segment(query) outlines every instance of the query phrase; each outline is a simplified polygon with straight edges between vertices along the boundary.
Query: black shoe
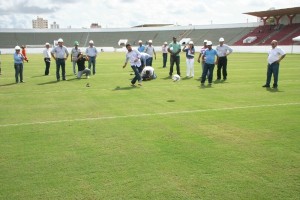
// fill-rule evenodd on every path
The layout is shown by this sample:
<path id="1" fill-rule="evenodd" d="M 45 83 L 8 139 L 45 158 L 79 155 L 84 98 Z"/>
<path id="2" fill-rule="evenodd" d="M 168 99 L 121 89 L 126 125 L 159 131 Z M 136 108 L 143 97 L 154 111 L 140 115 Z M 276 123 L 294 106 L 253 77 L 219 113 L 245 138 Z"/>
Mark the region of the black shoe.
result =
<path id="1" fill-rule="evenodd" d="M 276 89 L 279 87 L 277 85 L 272 85 L 274 86 L 271 88 Z"/>
<path id="2" fill-rule="evenodd" d="M 261 87 L 270 88 L 270 85 L 264 85 Z"/>

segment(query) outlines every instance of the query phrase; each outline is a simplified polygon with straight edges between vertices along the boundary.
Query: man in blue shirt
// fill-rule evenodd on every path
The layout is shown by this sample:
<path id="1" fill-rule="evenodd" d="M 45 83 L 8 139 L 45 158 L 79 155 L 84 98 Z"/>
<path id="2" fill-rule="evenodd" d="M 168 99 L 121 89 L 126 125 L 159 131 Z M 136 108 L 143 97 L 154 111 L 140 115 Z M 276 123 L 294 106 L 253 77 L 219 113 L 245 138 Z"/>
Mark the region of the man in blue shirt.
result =
<path id="1" fill-rule="evenodd" d="M 142 44 L 142 40 L 140 40 L 138 41 L 139 45 L 138 50 L 140 52 L 144 52 L 145 48 L 146 47 Z"/>
<path id="2" fill-rule="evenodd" d="M 25 82 L 23 80 L 23 62 L 25 58 L 21 52 L 21 50 L 20 46 L 16 46 L 15 48 L 15 52 L 13 56 L 14 56 L 14 63 L 15 73 L 15 77 L 16 83 L 19 83 L 19 78 L 20 76 L 20 81 L 21 83 Z"/>
<path id="3" fill-rule="evenodd" d="M 218 63 L 218 55 L 216 50 L 212 49 L 212 43 L 211 41 L 207 41 L 207 48 L 204 52 L 202 56 L 202 60 L 205 62 L 203 71 L 201 81 L 201 86 L 205 86 L 204 85 L 206 78 L 208 72 L 209 72 L 208 79 L 209 87 L 212 83 L 213 75 L 214 65 Z M 215 60 L 215 55 L 217 58 L 216 62 Z"/>

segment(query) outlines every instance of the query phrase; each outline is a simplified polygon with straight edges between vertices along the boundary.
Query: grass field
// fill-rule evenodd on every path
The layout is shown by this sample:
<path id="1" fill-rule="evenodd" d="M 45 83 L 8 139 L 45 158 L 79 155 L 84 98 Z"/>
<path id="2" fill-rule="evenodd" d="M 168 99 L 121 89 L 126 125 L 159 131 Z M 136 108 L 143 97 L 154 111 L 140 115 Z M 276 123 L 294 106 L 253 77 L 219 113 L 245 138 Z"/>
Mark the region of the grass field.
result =
<path id="1" fill-rule="evenodd" d="M 25 63 L 24 75 L 26 83 L 15 84 L 12 55 L 1 55 L 2 71 L 0 78 L 0 199 L 300 199 L 300 129 L 299 120 L 300 106 L 299 55 L 287 55 L 280 65 L 279 90 L 261 88 L 266 79 L 266 54 L 232 54 L 229 58 L 227 82 L 214 83 L 211 87 L 201 87 L 198 78 L 201 72 L 199 63 L 195 63 L 196 78 L 174 82 L 168 78 L 168 69 L 161 68 L 162 59 L 160 54 L 154 64 L 158 79 L 144 83 L 142 87 L 130 88 L 131 68 L 122 69 L 125 53 L 101 53 L 97 61 L 97 74 L 89 79 L 76 80 L 73 74 L 69 60 L 66 67 L 68 81 L 56 82 L 54 61 L 51 65 L 50 76 L 44 76 L 44 65 L 41 55 L 29 55 L 30 63 Z M 185 74 L 185 58 L 181 54 L 181 71 Z"/>

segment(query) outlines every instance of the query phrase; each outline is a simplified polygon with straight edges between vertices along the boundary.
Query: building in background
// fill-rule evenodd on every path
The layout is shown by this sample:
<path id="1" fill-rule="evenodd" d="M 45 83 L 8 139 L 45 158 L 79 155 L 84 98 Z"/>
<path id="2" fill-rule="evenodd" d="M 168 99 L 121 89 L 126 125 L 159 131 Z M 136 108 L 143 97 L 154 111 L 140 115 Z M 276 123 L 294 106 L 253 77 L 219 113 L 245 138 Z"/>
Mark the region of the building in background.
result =
<path id="1" fill-rule="evenodd" d="M 58 24 L 55 22 L 54 21 L 52 25 L 51 23 L 51 29 L 59 29 L 59 24 Z"/>
<path id="2" fill-rule="evenodd" d="M 91 28 L 102 28 L 100 27 L 102 26 L 97 23 L 92 23 L 90 27 Z"/>
<path id="3" fill-rule="evenodd" d="M 37 18 L 36 20 L 32 20 L 32 28 L 35 29 L 48 29 L 48 20 L 44 20 L 43 18 L 37 17 Z"/>

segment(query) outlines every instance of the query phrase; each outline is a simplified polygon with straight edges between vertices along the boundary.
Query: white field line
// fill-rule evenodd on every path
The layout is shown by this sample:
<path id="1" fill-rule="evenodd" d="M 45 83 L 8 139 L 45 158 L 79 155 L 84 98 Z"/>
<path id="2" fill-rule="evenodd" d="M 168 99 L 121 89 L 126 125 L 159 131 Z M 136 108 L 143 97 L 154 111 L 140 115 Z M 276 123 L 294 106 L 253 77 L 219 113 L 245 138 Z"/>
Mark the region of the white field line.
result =
<path id="1" fill-rule="evenodd" d="M 262 108 L 270 107 L 285 106 L 289 106 L 300 105 L 300 103 L 285 103 L 283 104 L 277 104 L 265 105 L 247 106 L 223 108 L 207 109 L 197 110 L 179 111 L 169 112 L 157 113 L 141 114 L 129 115 L 111 116 L 107 116 L 92 118 L 86 118 L 72 119 L 62 120 L 33 122 L 22 123 L 12 124 L 0 124 L 0 127 L 25 126 L 30 125 L 49 124 L 67 122 L 75 122 L 86 121 L 101 120 L 118 119 L 123 118 L 144 117 L 152 116 L 167 115 L 181 114 L 192 113 L 204 112 L 215 111 L 237 110 L 241 109 Z"/>

